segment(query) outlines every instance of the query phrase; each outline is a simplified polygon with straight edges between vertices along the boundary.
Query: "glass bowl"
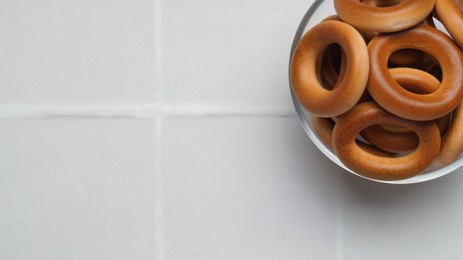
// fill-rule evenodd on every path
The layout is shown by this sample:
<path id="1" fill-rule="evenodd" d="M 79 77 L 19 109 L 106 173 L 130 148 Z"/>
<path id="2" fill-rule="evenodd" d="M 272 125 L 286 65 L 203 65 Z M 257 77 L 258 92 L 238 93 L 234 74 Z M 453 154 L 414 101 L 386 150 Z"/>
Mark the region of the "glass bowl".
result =
<path id="1" fill-rule="evenodd" d="M 408 184 L 419 183 L 436 179 L 455 171 L 463 165 L 463 157 L 461 156 L 455 161 L 452 163 L 443 167 L 437 168 L 433 166 L 420 174 L 411 178 L 395 181 L 386 181 L 368 178 L 353 171 L 346 167 L 339 159 L 331 148 L 326 145 L 318 136 L 312 128 L 310 117 L 310 113 L 303 108 L 294 92 L 290 82 L 290 89 L 294 106 L 300 121 L 306 133 L 311 140 L 319 149 L 319 150 L 335 163 L 347 171 L 362 178 L 377 182 L 391 184 Z M 297 29 L 292 45 L 290 56 L 290 63 L 295 49 L 302 36 L 311 28 L 322 21 L 326 17 L 336 14 L 332 0 L 315 0 L 302 19 L 302 20 Z"/>

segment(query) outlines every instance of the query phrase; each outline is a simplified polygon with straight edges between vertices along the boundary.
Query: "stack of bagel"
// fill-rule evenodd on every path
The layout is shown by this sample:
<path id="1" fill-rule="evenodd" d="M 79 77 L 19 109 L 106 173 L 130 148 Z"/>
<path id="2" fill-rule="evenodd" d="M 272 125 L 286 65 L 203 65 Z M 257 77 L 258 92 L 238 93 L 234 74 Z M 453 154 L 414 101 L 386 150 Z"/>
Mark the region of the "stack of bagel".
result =
<path id="1" fill-rule="evenodd" d="M 299 102 L 311 115 L 312 128 L 324 142 L 333 149 L 338 157 L 349 169 L 368 178 L 387 181 L 407 179 L 417 175 L 433 166 L 440 167 L 447 165 L 459 158 L 463 151 L 463 105 L 461 105 L 463 94 L 463 0 L 334 0 L 334 6 L 337 14 L 327 18 L 307 31 L 299 42 L 291 58 L 290 77 L 292 88 Z M 437 29 L 433 19 L 440 21 L 447 32 Z"/>

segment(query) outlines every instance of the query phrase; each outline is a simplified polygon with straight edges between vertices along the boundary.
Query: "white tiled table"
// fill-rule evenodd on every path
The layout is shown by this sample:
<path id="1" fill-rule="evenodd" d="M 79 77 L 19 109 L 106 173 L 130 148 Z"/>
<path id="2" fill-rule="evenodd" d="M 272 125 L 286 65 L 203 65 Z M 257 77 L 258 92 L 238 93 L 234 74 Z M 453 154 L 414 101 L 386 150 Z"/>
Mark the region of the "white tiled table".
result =
<path id="1" fill-rule="evenodd" d="M 394 186 L 372 183 L 348 174 L 326 159 L 308 139 L 294 114 L 288 89 L 287 66 L 290 45 L 296 28 L 311 1 L 258 0 L 254 1 L 106 0 L 42 0 L 3 0 L 0 14 L 0 259 L 154 259 L 158 260 L 291 259 L 459 259 L 463 257 L 462 236 L 463 198 L 463 175 L 461 171 L 429 183 L 407 186 Z"/>

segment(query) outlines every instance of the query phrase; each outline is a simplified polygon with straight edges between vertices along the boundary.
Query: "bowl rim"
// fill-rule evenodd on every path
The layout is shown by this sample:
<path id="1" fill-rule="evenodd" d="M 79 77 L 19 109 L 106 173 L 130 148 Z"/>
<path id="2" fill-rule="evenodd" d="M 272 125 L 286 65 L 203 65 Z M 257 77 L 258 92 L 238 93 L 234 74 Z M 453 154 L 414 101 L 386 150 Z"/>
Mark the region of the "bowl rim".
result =
<path id="1" fill-rule="evenodd" d="M 310 20 L 314 14 L 325 0 L 315 0 L 305 13 L 297 28 L 291 47 L 289 60 L 288 73 L 289 85 L 292 101 L 297 114 L 298 119 L 307 135 L 319 150 L 333 162 L 346 171 L 352 174 L 367 180 L 379 183 L 392 184 L 414 184 L 421 183 L 437 179 L 453 172 L 463 166 L 463 157 L 461 156 L 453 162 L 441 168 L 423 174 L 419 174 L 413 177 L 407 179 L 395 181 L 387 181 L 374 179 L 363 176 L 353 171 L 344 165 L 335 154 L 324 144 L 313 130 L 307 120 L 304 109 L 298 100 L 293 90 L 291 82 L 291 62 L 296 47 L 300 39 L 301 39 Z"/>

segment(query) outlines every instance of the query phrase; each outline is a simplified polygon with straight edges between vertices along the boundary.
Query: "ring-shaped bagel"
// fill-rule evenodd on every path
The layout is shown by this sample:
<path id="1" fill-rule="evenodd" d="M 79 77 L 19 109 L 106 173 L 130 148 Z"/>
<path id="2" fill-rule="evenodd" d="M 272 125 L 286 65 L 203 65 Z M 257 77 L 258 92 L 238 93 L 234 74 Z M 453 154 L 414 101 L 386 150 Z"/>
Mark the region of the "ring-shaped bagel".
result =
<path id="1" fill-rule="evenodd" d="M 395 5 L 384 7 L 375 6 L 371 4 L 366 4 L 358 0 L 334 0 L 334 6 L 339 17 L 344 21 L 361 30 L 379 32 L 396 32 L 410 28 L 416 25 L 422 21 L 430 14 L 433 9 L 435 4 L 435 0 L 404 0 Z"/>
<path id="2" fill-rule="evenodd" d="M 292 88 L 303 107 L 315 115 L 322 117 L 331 117 L 340 115 L 346 112 L 356 104 L 364 92 L 368 77 L 369 67 L 367 47 L 361 35 L 351 26 L 345 23 L 337 21 L 324 21 L 315 26 L 305 34 L 297 46 L 291 61 L 290 72 L 290 77 Z M 346 63 L 344 76 L 338 79 L 336 84 L 333 90 L 326 90 L 321 84 L 317 76 L 321 67 L 324 50 L 332 43 L 336 43 L 340 45 L 346 57 Z"/>
<path id="3" fill-rule="evenodd" d="M 439 130 L 434 121 L 421 122 L 404 119 L 396 116 L 388 112 L 373 102 L 366 102 L 357 105 L 347 113 L 340 117 L 334 128 L 333 135 L 333 141 L 334 149 L 341 162 L 356 173 L 369 178 L 388 181 L 406 179 L 414 176 L 425 170 L 432 162 L 439 152 L 441 140 Z M 418 146 L 415 150 L 408 154 L 400 157 L 392 158 L 383 157 L 374 155 L 363 150 L 358 146 L 355 140 L 360 131 L 372 125 L 383 123 L 399 125 L 410 129 L 418 135 L 420 141 Z"/>
<path id="4" fill-rule="evenodd" d="M 456 0 L 436 0 L 435 6 L 435 10 L 437 15 L 437 18 L 441 21 L 445 28 L 449 33 L 457 44 L 463 49 L 463 35 L 462 31 L 463 25 L 463 3 Z"/>
<path id="5" fill-rule="evenodd" d="M 463 96 L 463 54 L 455 43 L 446 35 L 433 27 L 425 25 L 419 25 L 411 29 L 401 32 L 393 34 L 383 34 L 376 37 L 370 42 L 368 46 L 370 57 L 370 71 L 368 84 L 367 88 L 371 95 L 378 104 L 392 113 L 408 119 L 422 121 L 435 119 L 443 116 L 449 113 L 459 105 Z M 417 49 L 423 51 L 436 59 L 441 67 L 442 73 L 442 81 L 440 87 L 432 93 L 428 94 L 417 94 L 409 91 L 402 87 L 393 78 L 388 69 L 388 60 L 391 54 L 400 49 Z"/>
<path id="6" fill-rule="evenodd" d="M 417 135 L 412 131 L 406 128 L 400 128 L 396 126 L 373 125 L 365 129 L 361 132 L 361 136 L 369 143 L 385 151 L 398 152 L 413 150 L 418 146 L 419 140 Z M 403 87 L 416 93 L 421 93 L 425 94 L 434 92 L 440 85 L 440 82 L 433 76 L 423 71 L 411 68 L 403 67 L 405 68 L 395 68 L 389 69 L 389 71 L 395 80 Z"/>

